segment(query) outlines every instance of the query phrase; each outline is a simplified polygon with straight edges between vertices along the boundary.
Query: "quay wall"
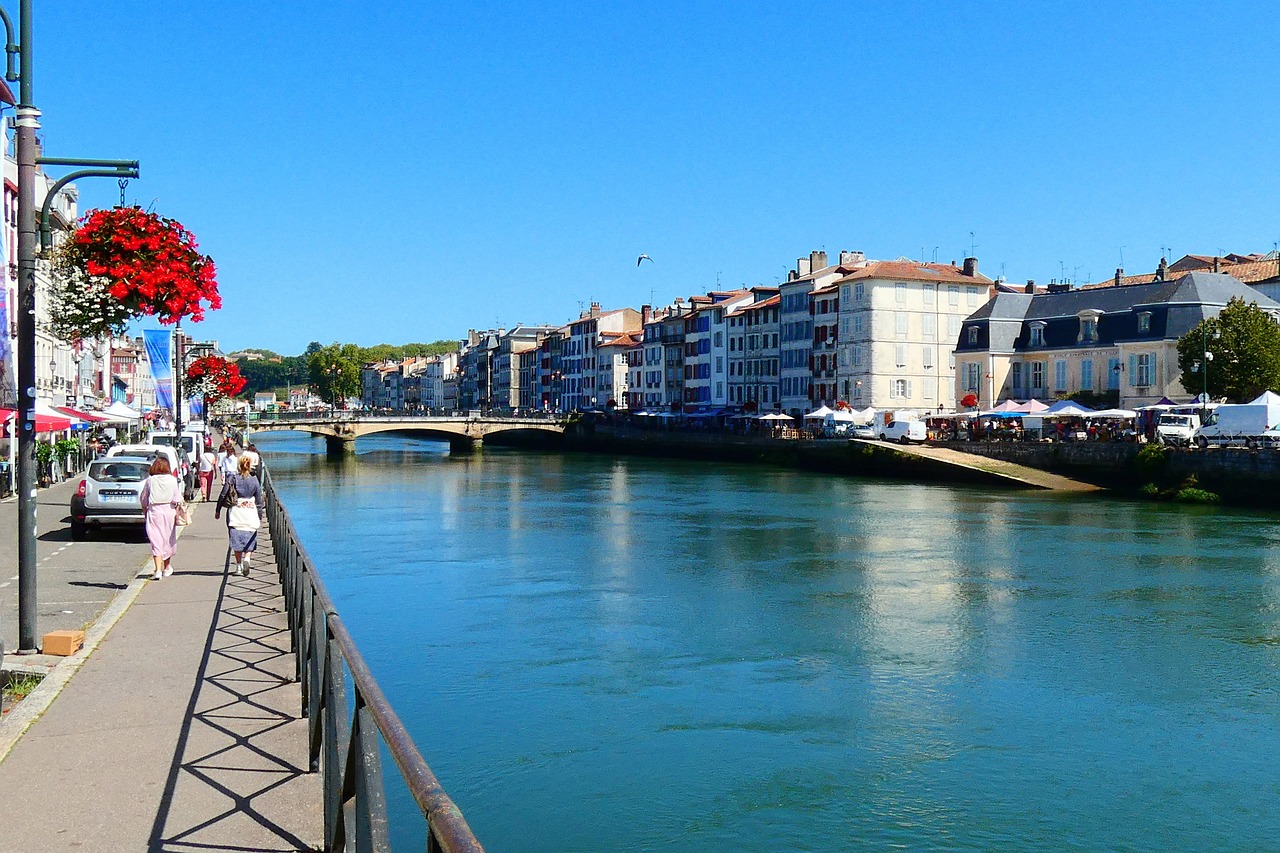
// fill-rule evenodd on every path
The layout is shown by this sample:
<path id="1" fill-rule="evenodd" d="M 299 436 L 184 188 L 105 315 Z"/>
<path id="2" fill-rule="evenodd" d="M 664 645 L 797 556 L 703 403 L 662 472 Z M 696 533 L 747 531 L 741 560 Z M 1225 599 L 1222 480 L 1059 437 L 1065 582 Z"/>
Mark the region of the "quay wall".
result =
<path id="1" fill-rule="evenodd" d="M 737 436 L 720 433 L 672 432 L 644 430 L 613 426 L 598 426 L 568 430 L 563 436 L 548 437 L 529 433 L 515 433 L 488 437 L 487 443 L 527 447 L 534 446 L 567 451 L 745 463 L 761 463 L 831 474 L 875 477 L 902 480 L 1021 488 L 1020 484 L 989 472 L 967 468 L 901 452 L 889 444 L 850 443 L 847 439 L 817 440 L 781 440 L 764 437 Z"/>
<path id="2" fill-rule="evenodd" d="M 853 444 L 845 440 L 789 440 L 715 433 L 645 430 L 609 425 L 578 425 L 561 436 L 530 433 L 489 436 L 487 443 L 581 452 L 750 463 L 763 463 L 824 473 L 904 480 L 1018 488 L 1018 484 L 990 473 L 899 452 L 890 444 Z M 955 451 L 1001 460 L 1055 473 L 1126 495 L 1137 495 L 1148 482 L 1162 489 L 1175 488 L 1194 475 L 1199 486 L 1219 495 L 1225 503 L 1249 506 L 1280 507 L 1280 449 L 1215 448 L 1207 450 L 1165 448 L 1161 465 L 1141 464 L 1137 458 L 1142 445 L 1113 442 L 1052 443 L 1048 442 L 938 442 Z"/>
<path id="3" fill-rule="evenodd" d="M 1280 449 L 1249 450 L 1243 447 L 1227 447 L 1202 450 L 1187 448 L 1164 448 L 1163 463 L 1142 465 L 1137 457 L 1142 445 L 1123 443 L 1095 442 L 1068 443 L 1002 442 L 949 442 L 942 445 L 964 452 L 1038 468 L 1128 494 L 1136 494 L 1149 482 L 1162 489 L 1174 488 L 1193 476 L 1201 488 L 1216 493 L 1228 504 L 1280 507 Z"/>

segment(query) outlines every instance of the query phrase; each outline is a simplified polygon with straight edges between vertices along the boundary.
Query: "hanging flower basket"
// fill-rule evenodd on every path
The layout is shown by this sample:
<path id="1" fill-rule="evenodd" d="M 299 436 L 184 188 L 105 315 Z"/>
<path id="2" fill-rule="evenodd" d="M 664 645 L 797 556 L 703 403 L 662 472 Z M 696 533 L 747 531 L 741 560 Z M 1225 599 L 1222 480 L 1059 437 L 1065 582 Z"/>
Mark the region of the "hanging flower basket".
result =
<path id="1" fill-rule="evenodd" d="M 163 324 L 173 324 L 186 317 L 196 322 L 203 319 L 205 310 L 221 307 L 213 259 L 199 253 L 195 237 L 179 223 L 133 206 L 90 211 L 53 257 L 54 289 L 51 304 L 53 330 L 64 338 L 90 338 L 121 330 L 130 319 L 153 315 Z"/>
<path id="2" fill-rule="evenodd" d="M 213 355 L 208 355 L 195 360 L 188 366 L 186 376 L 189 388 L 193 394 L 203 395 L 207 403 L 211 404 L 225 398 L 233 397 L 246 387 L 247 379 L 241 375 L 235 362 Z"/>

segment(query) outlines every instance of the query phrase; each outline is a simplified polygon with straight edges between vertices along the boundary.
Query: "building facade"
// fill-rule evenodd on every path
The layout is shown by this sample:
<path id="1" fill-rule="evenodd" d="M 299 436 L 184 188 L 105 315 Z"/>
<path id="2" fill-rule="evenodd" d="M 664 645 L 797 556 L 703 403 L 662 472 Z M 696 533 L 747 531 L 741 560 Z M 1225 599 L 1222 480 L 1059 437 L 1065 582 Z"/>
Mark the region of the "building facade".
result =
<path id="1" fill-rule="evenodd" d="M 1231 298 L 1240 298 L 1280 316 L 1280 305 L 1231 276 L 1197 271 L 1170 280 L 1105 288 L 1056 289 L 1046 293 L 999 293 L 964 321 L 955 346 L 956 370 L 954 393 L 960 400 L 972 393 L 981 408 L 989 408 L 1001 399 L 1062 398 L 1083 394 L 1107 396 L 1126 409 L 1189 396 L 1181 384 L 1176 342 L 1204 319 L 1216 316 Z"/>

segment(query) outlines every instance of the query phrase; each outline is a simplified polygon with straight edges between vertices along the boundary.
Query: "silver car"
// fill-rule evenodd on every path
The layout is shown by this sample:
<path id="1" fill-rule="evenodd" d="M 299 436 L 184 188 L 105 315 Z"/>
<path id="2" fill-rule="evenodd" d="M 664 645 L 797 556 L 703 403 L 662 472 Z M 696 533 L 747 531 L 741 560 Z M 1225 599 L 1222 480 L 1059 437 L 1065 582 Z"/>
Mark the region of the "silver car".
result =
<path id="1" fill-rule="evenodd" d="M 129 525 L 141 527 L 145 522 L 145 514 L 141 503 L 140 494 L 153 460 L 143 457 L 115 456 L 92 461 L 70 502 L 72 538 L 79 540 L 85 538 L 88 528 L 106 525 Z"/>

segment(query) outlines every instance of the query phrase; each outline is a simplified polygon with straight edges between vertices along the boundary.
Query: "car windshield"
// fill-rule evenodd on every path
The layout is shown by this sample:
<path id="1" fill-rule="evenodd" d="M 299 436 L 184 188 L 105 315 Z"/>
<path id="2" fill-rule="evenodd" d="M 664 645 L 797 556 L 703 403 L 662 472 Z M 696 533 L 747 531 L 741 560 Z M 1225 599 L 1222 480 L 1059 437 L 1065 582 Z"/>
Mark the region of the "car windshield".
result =
<path id="1" fill-rule="evenodd" d="M 1161 423 L 1165 425 L 1180 426 L 1185 426 L 1189 425 L 1190 421 L 1188 416 L 1172 415 L 1165 415 L 1161 417 Z"/>
<path id="2" fill-rule="evenodd" d="M 148 476 L 149 463 L 137 461 L 108 461 L 94 462 L 90 467 L 88 476 L 95 481 L 110 483 L 140 482 Z"/>

